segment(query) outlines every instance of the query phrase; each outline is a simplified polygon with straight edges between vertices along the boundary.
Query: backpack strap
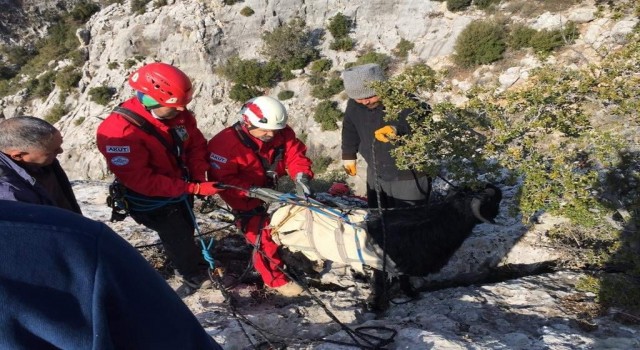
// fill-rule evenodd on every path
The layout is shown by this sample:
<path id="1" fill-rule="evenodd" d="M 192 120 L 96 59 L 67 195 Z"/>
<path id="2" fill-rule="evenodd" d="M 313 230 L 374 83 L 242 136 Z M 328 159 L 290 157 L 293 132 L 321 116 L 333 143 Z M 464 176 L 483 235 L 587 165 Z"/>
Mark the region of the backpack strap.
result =
<path id="1" fill-rule="evenodd" d="M 174 143 L 172 146 L 158 131 L 155 127 L 144 118 L 135 112 L 120 106 L 116 106 L 112 112 L 119 114 L 125 119 L 145 132 L 155 137 L 175 158 L 179 167 L 182 169 L 184 180 L 189 180 L 189 171 L 181 157 L 183 151 L 182 140 L 173 129 L 170 129 L 170 134 Z"/>
<path id="2" fill-rule="evenodd" d="M 270 183 L 270 187 L 274 188 L 277 183 L 277 174 L 275 170 L 278 163 L 282 160 L 284 152 L 284 146 L 282 145 L 276 148 L 273 158 L 271 161 L 260 155 L 258 146 L 242 129 L 240 122 L 236 122 L 233 127 L 238 137 L 243 144 L 251 149 L 261 162 L 267 178 Z"/>

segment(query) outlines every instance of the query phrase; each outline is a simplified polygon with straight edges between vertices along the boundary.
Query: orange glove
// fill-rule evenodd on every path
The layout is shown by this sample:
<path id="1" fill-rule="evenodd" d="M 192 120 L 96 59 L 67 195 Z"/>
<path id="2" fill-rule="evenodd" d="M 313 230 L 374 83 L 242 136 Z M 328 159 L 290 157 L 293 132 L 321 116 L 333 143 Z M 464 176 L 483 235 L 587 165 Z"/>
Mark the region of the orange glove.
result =
<path id="1" fill-rule="evenodd" d="M 388 125 L 374 131 L 374 135 L 375 137 L 378 141 L 386 143 L 397 136 L 396 132 L 397 132 L 395 127 L 393 126 Z"/>
<path id="2" fill-rule="evenodd" d="M 209 196 L 213 195 L 223 190 L 218 188 L 216 182 L 203 182 L 201 183 L 187 183 L 187 193 L 196 195 Z"/>
<path id="3" fill-rule="evenodd" d="M 357 173 L 356 164 L 356 160 L 343 160 L 343 166 L 346 173 L 350 176 L 355 176 Z"/>

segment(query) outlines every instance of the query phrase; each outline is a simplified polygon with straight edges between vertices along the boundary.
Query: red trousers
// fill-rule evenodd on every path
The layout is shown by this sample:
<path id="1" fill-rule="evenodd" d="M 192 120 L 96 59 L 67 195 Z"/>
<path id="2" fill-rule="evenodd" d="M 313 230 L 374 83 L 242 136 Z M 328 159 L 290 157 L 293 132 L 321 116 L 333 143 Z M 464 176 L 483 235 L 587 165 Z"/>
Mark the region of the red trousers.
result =
<path id="1" fill-rule="evenodd" d="M 253 257 L 253 263 L 255 268 L 261 276 L 265 284 L 269 287 L 275 288 L 286 284 L 288 280 L 284 273 L 279 269 L 284 267 L 282 261 L 279 257 L 277 251 L 278 245 L 271 239 L 271 229 L 265 229 L 270 223 L 268 216 L 263 217 L 257 214 L 249 219 L 244 228 L 245 239 L 255 247 L 258 236 L 262 229 L 262 234 L 260 238 L 259 247 Z"/>

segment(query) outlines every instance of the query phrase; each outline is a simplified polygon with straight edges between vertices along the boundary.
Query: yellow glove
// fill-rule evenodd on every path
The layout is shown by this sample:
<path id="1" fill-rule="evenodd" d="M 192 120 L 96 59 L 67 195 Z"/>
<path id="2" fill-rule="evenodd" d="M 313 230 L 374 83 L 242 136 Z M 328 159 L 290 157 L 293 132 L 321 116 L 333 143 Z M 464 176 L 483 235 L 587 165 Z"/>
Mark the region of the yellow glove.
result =
<path id="1" fill-rule="evenodd" d="M 387 125 L 375 131 L 374 134 L 375 137 L 378 141 L 386 143 L 397 136 L 396 132 L 396 128 L 393 126 Z"/>
<path id="2" fill-rule="evenodd" d="M 354 176 L 357 174 L 356 165 L 356 160 L 343 160 L 343 166 L 346 173 L 350 176 Z"/>

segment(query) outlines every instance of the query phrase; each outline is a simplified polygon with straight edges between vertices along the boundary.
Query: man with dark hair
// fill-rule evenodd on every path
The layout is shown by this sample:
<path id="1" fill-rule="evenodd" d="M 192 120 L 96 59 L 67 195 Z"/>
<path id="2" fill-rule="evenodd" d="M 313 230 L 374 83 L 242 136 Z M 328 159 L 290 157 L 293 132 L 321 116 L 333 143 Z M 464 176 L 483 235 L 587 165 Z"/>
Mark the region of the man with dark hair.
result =
<path id="1" fill-rule="evenodd" d="M 63 139 L 60 132 L 51 124 L 39 118 L 24 116 L 11 118 L 0 122 L 0 199 L 55 206 L 79 213 L 81 212 L 67 176 L 55 157 L 63 152 L 62 145 Z"/>
<path id="2" fill-rule="evenodd" d="M 179 297 L 133 247 L 105 225 L 65 210 L 47 206 L 0 200 L 0 349 L 152 349 L 221 350 L 220 346 L 209 336 Z"/>

